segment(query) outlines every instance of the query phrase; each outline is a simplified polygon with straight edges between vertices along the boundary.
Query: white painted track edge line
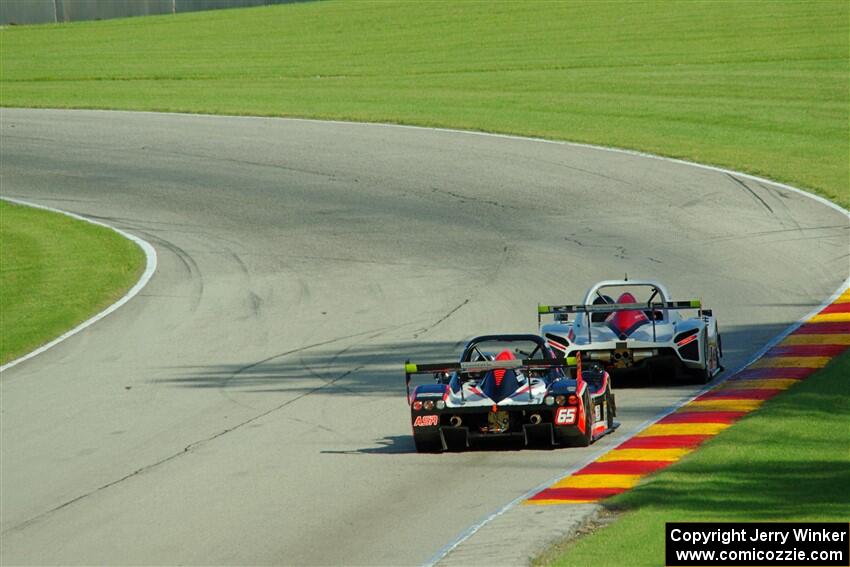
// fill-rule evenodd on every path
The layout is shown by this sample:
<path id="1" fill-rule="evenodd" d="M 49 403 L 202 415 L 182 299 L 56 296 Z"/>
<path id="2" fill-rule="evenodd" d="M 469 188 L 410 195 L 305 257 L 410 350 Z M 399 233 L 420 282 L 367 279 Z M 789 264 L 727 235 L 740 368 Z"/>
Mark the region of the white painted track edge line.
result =
<path id="1" fill-rule="evenodd" d="M 157 255 L 153 246 L 145 240 L 108 224 L 73 213 L 55 208 L 4 196 L 0 196 L 2 200 L 19 205 L 40 209 L 61 214 L 91 224 L 107 228 L 138 245 L 145 255 L 146 263 L 145 268 L 141 276 L 126 294 L 103 310 L 66 332 L 47 343 L 24 355 L 1 366 L 0 372 L 3 372 L 23 362 L 35 357 L 94 324 L 118 309 L 129 301 L 145 287 L 155 272 L 157 265 Z"/>

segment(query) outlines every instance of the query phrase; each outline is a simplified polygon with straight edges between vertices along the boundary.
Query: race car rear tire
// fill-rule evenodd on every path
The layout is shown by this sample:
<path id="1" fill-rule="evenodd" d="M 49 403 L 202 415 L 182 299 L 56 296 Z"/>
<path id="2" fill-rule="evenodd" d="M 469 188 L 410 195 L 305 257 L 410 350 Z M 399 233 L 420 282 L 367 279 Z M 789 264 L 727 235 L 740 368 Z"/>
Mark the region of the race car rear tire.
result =
<path id="1" fill-rule="evenodd" d="M 709 368 L 709 354 L 708 349 L 709 349 L 707 337 L 707 331 L 703 330 L 701 341 L 704 346 L 704 352 L 705 364 L 704 368 L 688 369 L 687 374 L 692 377 L 696 383 L 703 384 L 707 384 L 712 380 L 713 376 Z"/>
<path id="2" fill-rule="evenodd" d="M 573 446 L 580 447 L 586 447 L 590 445 L 592 441 L 593 417 L 594 410 L 591 404 L 591 399 L 587 390 L 586 390 L 582 399 L 585 410 L 585 433 L 573 439 Z"/>
<path id="3" fill-rule="evenodd" d="M 441 439 L 438 437 L 433 437 L 422 438 L 414 435 L 414 442 L 417 453 L 439 453 L 443 451 L 443 447 Z"/>
<path id="4" fill-rule="evenodd" d="M 613 429 L 614 425 L 615 405 L 614 396 L 610 389 L 610 385 L 606 391 L 605 399 L 606 403 L 606 428 L 609 430 Z"/>
<path id="5" fill-rule="evenodd" d="M 708 384 L 712 378 L 707 366 L 705 368 L 699 369 L 693 369 L 688 373 L 693 377 L 695 382 L 699 384 Z"/>

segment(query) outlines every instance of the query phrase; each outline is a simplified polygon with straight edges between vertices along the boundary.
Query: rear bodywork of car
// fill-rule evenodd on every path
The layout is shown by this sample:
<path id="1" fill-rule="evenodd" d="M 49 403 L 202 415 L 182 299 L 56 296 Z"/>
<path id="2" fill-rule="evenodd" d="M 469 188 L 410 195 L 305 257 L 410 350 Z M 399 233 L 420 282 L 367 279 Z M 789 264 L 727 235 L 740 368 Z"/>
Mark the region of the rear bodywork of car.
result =
<path id="1" fill-rule="evenodd" d="M 703 308 L 700 300 L 672 301 L 666 288 L 658 282 L 650 280 L 608 280 L 597 283 L 588 290 L 582 303 L 577 305 L 539 305 L 538 320 L 545 315 L 554 315 L 555 322 L 541 326 L 541 332 L 549 344 L 560 356 L 567 357 L 579 351 L 591 360 L 598 362 L 613 374 L 625 369 L 645 367 L 651 369 L 658 364 L 684 371 L 676 374 L 686 374 L 706 383 L 722 369 L 720 362 L 722 348 L 717 323 L 711 310 Z M 696 317 L 682 316 L 683 310 L 696 310 Z M 649 299 L 638 301 L 632 291 Z M 611 292 L 619 295 L 617 300 L 612 299 Z M 575 320 L 569 321 L 570 314 L 575 314 Z"/>
<path id="2" fill-rule="evenodd" d="M 413 436 L 418 452 L 437 452 L 449 449 L 465 449 L 475 442 L 491 439 L 516 439 L 526 444 L 585 446 L 614 430 L 615 403 L 608 374 L 599 366 L 591 365 L 582 370 L 580 360 L 557 358 L 540 335 L 483 335 L 468 342 L 458 362 L 429 364 L 405 363 L 405 375 Z M 417 385 L 411 392 L 411 377 L 431 373 L 437 383 Z"/>

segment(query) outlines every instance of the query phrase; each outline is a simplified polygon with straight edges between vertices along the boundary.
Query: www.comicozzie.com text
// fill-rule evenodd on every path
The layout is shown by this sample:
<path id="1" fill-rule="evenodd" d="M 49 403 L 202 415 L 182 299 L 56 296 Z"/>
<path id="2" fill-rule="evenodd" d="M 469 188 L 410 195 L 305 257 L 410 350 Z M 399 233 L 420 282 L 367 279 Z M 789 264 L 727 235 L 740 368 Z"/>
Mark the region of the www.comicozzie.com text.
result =
<path id="1" fill-rule="evenodd" d="M 703 543 L 721 543 L 725 545 L 734 542 L 758 541 L 763 542 L 777 542 L 785 545 L 793 534 L 795 542 L 844 542 L 847 532 L 823 529 L 817 530 L 806 528 L 787 530 L 776 530 L 770 531 L 757 528 L 752 529 L 742 528 L 718 529 L 707 531 L 691 531 L 675 528 L 669 533 L 672 541 L 682 541 L 696 544 Z"/>

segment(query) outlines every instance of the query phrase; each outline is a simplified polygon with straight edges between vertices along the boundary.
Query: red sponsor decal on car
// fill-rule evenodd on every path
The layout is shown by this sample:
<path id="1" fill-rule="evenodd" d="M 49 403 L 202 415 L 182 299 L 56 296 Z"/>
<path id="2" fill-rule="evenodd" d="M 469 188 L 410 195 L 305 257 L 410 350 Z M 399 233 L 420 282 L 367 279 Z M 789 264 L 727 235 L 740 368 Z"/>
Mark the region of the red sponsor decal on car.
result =
<path id="1" fill-rule="evenodd" d="M 555 418 L 555 425 L 570 425 L 575 424 L 576 420 L 576 416 L 577 408 L 573 407 L 561 407 L 556 411 Z"/>
<path id="2" fill-rule="evenodd" d="M 413 424 L 414 427 L 426 427 L 435 426 L 439 425 L 439 417 L 436 415 L 420 415 L 422 416 L 417 416 Z"/>

